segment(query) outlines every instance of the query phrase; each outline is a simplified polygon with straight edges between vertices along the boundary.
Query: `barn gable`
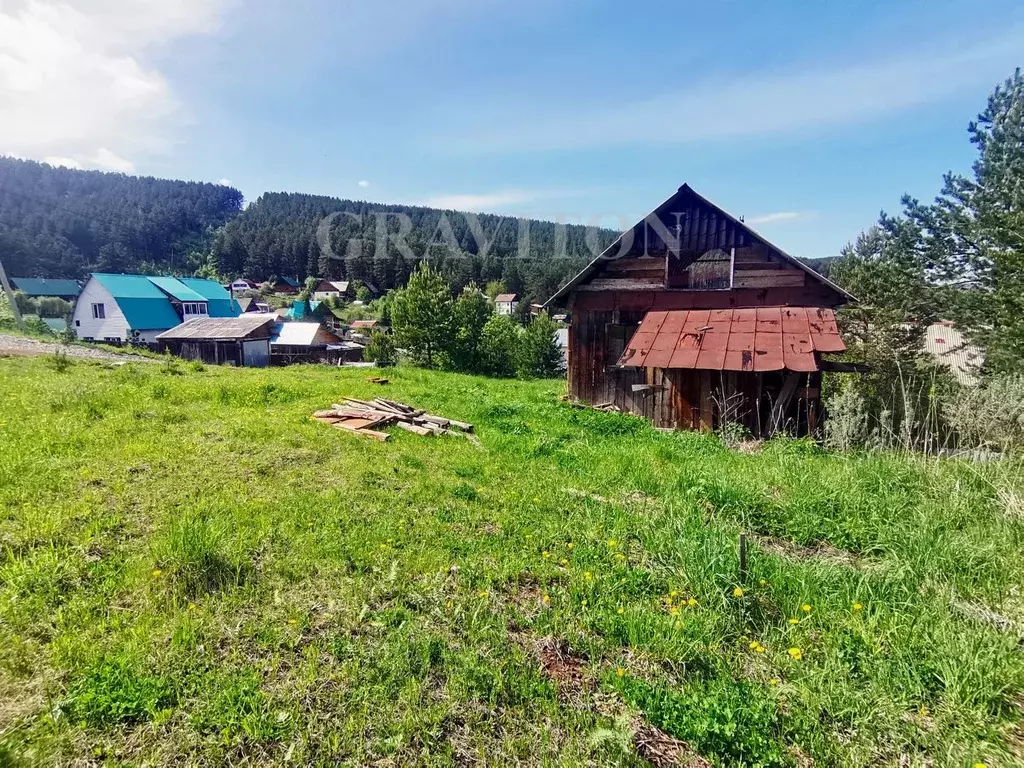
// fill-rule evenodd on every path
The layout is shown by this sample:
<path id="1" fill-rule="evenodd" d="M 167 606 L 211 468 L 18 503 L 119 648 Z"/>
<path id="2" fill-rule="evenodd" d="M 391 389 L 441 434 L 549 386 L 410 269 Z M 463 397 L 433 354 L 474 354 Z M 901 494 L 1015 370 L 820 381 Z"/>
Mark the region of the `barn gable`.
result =
<path id="1" fill-rule="evenodd" d="M 725 303 L 735 307 L 764 305 L 756 294 L 771 289 L 782 298 L 776 303 L 796 305 L 814 303 L 834 306 L 853 299 L 847 292 L 768 241 L 745 224 L 709 201 L 684 184 L 677 192 L 620 237 L 544 304 L 549 306 L 574 293 L 668 291 L 701 294 L 726 290 L 736 295 L 729 298 L 677 299 L 675 308 L 708 308 Z"/>

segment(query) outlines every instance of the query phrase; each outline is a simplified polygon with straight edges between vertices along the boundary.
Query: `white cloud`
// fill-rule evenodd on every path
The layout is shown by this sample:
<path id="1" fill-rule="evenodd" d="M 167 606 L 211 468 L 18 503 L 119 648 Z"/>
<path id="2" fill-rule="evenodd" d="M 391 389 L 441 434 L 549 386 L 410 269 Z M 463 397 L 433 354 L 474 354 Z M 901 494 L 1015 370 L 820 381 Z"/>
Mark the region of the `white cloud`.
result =
<path id="1" fill-rule="evenodd" d="M 144 57 L 153 47 L 169 43 L 183 36 L 214 32 L 230 0 L 31 0 L 0 1 L 0 152 L 75 162 L 84 166 L 132 172 L 135 164 L 124 158 L 167 149 L 179 106 L 161 73 L 145 63 Z"/>
<path id="2" fill-rule="evenodd" d="M 361 180 L 357 182 L 358 186 L 362 188 L 367 188 L 370 186 L 370 182 L 367 180 Z"/>
<path id="3" fill-rule="evenodd" d="M 807 217 L 807 214 L 791 211 L 780 211 L 746 218 L 744 223 L 751 224 L 766 224 L 791 221 Z"/>
<path id="4" fill-rule="evenodd" d="M 510 115 L 501 104 L 493 105 L 486 122 L 504 127 L 496 132 L 465 138 L 461 145 L 484 151 L 552 150 L 636 144 L 672 144 L 784 134 L 801 134 L 831 126 L 863 123 L 948 98 L 954 94 L 988 88 L 1014 67 L 1024 44 L 1024 28 L 1016 28 L 997 38 L 966 48 L 950 43 L 892 58 L 841 64 L 817 62 L 789 72 L 752 71 L 744 75 L 719 76 L 695 82 L 683 90 L 664 93 L 646 99 L 620 100 L 618 105 L 571 103 L 571 111 L 543 108 L 520 108 Z"/>
<path id="5" fill-rule="evenodd" d="M 227 187 L 233 186 L 233 184 L 231 180 L 226 178 L 221 178 L 217 183 L 220 185 L 225 186 L 229 186 Z"/>

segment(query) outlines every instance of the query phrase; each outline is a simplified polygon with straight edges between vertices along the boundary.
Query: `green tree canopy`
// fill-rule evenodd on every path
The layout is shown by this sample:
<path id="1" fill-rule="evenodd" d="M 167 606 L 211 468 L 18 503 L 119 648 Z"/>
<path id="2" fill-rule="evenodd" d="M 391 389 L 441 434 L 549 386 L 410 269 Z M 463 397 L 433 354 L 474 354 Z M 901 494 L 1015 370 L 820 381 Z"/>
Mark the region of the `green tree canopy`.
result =
<path id="1" fill-rule="evenodd" d="M 453 300 L 448 285 L 444 278 L 426 262 L 422 262 L 412 275 L 405 289 L 396 292 L 391 304 L 392 324 L 398 345 L 406 350 L 415 361 L 428 367 L 435 367 L 440 355 L 448 349 L 451 341 Z"/>

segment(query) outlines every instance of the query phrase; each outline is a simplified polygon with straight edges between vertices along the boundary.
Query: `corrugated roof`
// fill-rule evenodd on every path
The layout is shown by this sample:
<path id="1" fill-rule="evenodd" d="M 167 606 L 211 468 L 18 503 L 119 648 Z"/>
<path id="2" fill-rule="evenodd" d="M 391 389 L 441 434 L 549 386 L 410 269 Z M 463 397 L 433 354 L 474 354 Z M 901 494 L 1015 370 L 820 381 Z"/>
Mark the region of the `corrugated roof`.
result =
<path id="1" fill-rule="evenodd" d="M 812 371 L 819 369 L 815 352 L 842 352 L 846 347 L 839 335 L 833 310 L 824 308 L 776 307 L 742 309 L 654 311 L 647 313 L 618 362 L 622 367 L 675 368 L 758 372 L 779 370 Z"/>
<path id="2" fill-rule="evenodd" d="M 14 288 L 29 296 L 76 296 L 82 291 L 77 281 L 69 279 L 21 278 L 11 277 Z"/>
<path id="3" fill-rule="evenodd" d="M 350 325 L 351 328 L 372 328 L 376 327 L 378 320 L 353 320 Z"/>
<path id="4" fill-rule="evenodd" d="M 496 303 L 500 302 L 503 303 L 513 302 L 517 300 L 517 294 L 511 293 L 507 293 L 503 294 L 498 294 L 495 298 Z"/>
<path id="5" fill-rule="evenodd" d="M 147 278 L 155 285 L 165 293 L 177 300 L 183 302 L 206 302 L 205 297 L 198 293 L 183 282 L 177 278 L 166 276 L 151 276 Z"/>
<path id="6" fill-rule="evenodd" d="M 271 340 L 271 344 L 306 346 L 317 344 L 316 336 L 321 327 L 320 323 L 288 322 L 276 326 Z"/>
<path id="7" fill-rule="evenodd" d="M 175 327 L 180 323 L 180 319 L 167 297 L 147 276 L 137 275 L 121 275 L 102 273 L 95 273 L 91 276 L 98 281 L 113 297 L 132 330 L 162 330 Z"/>
<path id="8" fill-rule="evenodd" d="M 923 349 L 941 364 L 949 369 L 954 376 L 961 384 L 970 386 L 978 383 L 980 370 L 984 363 L 984 353 L 981 348 L 971 344 L 961 331 L 950 322 L 937 322 L 927 327 Z"/>
<path id="9" fill-rule="evenodd" d="M 244 338 L 265 326 L 269 329 L 275 322 L 274 317 L 267 315 L 250 314 L 232 318 L 198 318 L 190 320 L 158 335 L 156 339 L 167 340 L 195 339 L 210 340 L 232 340 Z"/>

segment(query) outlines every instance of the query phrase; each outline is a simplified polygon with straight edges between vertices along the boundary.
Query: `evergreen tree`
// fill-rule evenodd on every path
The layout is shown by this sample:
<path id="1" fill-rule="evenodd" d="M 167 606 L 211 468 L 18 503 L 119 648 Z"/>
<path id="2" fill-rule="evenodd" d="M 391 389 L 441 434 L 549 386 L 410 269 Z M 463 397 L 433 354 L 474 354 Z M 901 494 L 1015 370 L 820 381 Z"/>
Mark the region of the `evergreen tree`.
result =
<path id="1" fill-rule="evenodd" d="M 475 283 L 470 283 L 460 294 L 454 305 L 453 315 L 454 323 L 454 335 L 451 353 L 452 366 L 457 370 L 464 371 L 479 370 L 481 365 L 479 347 L 485 325 L 493 313 L 493 306 L 479 289 Z"/>
<path id="2" fill-rule="evenodd" d="M 448 350 L 451 341 L 453 300 L 447 284 L 441 275 L 432 269 L 428 263 L 422 262 L 419 268 L 411 277 L 405 289 L 398 291 L 392 301 L 392 323 L 398 345 L 407 350 L 413 359 L 429 368 L 437 365 L 440 356 Z"/>
<path id="3" fill-rule="evenodd" d="M 495 376 L 510 377 L 515 375 L 518 367 L 517 362 L 523 329 L 506 316 L 494 314 L 488 319 L 483 329 L 479 346 L 482 372 Z"/>
<path id="4" fill-rule="evenodd" d="M 562 355 L 556 339 L 557 324 L 552 321 L 546 312 L 542 312 L 525 330 L 522 337 L 522 344 L 518 362 L 520 375 L 526 377 L 552 377 L 557 375 L 562 367 Z"/>
<path id="5" fill-rule="evenodd" d="M 1020 70 L 993 91 L 986 108 L 969 127 L 970 139 L 978 148 L 979 156 L 973 167 L 973 178 L 948 173 L 941 193 L 932 205 L 923 205 L 907 197 L 904 201 L 907 214 L 920 230 L 922 250 L 960 325 L 986 350 L 988 367 L 998 372 L 1019 372 L 1024 370 L 1024 78 Z"/>

